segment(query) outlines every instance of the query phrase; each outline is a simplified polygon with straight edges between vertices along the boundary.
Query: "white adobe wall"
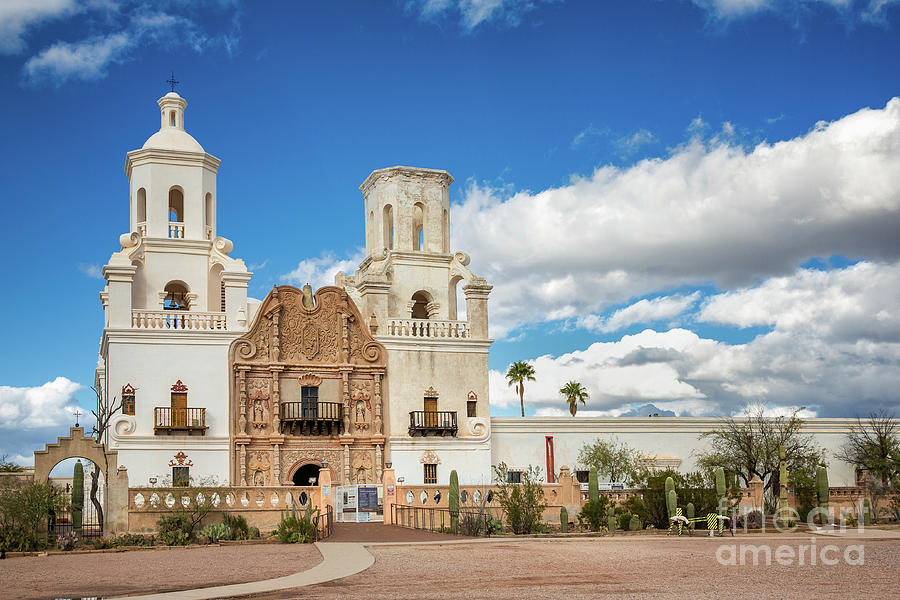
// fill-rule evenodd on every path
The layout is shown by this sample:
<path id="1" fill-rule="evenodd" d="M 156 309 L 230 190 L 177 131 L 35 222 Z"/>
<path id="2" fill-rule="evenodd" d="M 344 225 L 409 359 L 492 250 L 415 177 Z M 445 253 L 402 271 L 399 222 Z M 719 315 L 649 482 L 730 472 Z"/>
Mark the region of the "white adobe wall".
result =
<path id="1" fill-rule="evenodd" d="M 215 476 L 220 482 L 228 482 L 229 462 L 228 382 L 227 355 L 229 343 L 241 332 L 197 332 L 179 331 L 168 333 L 139 330 L 132 330 L 118 334 L 107 333 L 109 395 L 121 399 L 121 388 L 129 383 L 136 388 L 136 408 L 134 416 L 116 415 L 110 429 L 110 448 L 119 451 L 119 461 L 128 468 L 130 486 L 147 485 L 151 476 L 160 480 L 172 474 L 168 463 L 178 451 L 186 452 L 193 463 L 191 477 Z M 206 435 L 154 435 L 154 407 L 170 407 L 171 386 L 179 379 L 188 387 L 187 403 L 189 408 L 206 408 Z"/>
<path id="2" fill-rule="evenodd" d="M 614 436 L 646 454 L 680 459 L 679 470 L 686 472 L 697 470 L 695 451 L 707 446 L 708 441 L 699 439 L 700 433 L 714 429 L 720 422 L 715 418 L 675 417 L 619 417 L 615 418 L 571 417 L 538 417 L 534 418 L 492 418 L 492 464 L 506 462 L 509 467 L 539 466 L 546 477 L 545 437 L 551 435 L 554 439 L 554 461 L 556 472 L 563 465 L 573 468 L 578 464 L 578 454 L 583 445 L 594 442 L 598 437 Z M 831 486 L 855 486 L 855 473 L 853 467 L 836 459 L 833 454 L 843 444 L 846 434 L 857 421 L 853 419 L 812 419 L 805 422 L 803 432 L 813 434 L 816 443 L 825 448 L 827 454 L 829 482 Z"/>

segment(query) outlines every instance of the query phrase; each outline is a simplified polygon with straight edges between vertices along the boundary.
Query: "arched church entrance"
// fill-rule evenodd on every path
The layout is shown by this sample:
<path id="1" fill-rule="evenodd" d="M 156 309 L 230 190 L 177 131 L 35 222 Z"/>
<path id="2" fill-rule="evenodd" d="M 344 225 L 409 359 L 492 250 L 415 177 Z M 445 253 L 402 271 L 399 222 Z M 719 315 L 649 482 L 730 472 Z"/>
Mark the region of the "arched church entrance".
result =
<path id="1" fill-rule="evenodd" d="M 301 466 L 295 471 L 292 479 L 294 486 L 318 486 L 318 476 L 321 465 L 314 463 L 309 463 Z"/>

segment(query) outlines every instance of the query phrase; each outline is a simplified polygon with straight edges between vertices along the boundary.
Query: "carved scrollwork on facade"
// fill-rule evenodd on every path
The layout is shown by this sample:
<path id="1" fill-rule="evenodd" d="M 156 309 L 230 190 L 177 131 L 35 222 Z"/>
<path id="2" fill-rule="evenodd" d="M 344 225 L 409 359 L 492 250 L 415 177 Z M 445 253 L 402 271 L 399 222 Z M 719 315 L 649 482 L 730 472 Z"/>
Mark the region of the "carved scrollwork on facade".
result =
<path id="1" fill-rule="evenodd" d="M 419 463 L 423 464 L 441 464 L 441 461 L 438 455 L 432 450 L 424 451 L 420 457 Z"/>
<path id="2" fill-rule="evenodd" d="M 300 386 L 307 387 L 317 387 L 321 385 L 322 379 L 319 377 L 311 373 L 307 373 L 298 378 Z"/>
<path id="3" fill-rule="evenodd" d="M 285 467 L 282 472 L 285 478 L 284 484 L 291 484 L 291 477 L 296 469 L 303 465 L 312 463 L 321 464 L 326 461 L 334 473 L 339 474 L 342 472 L 341 451 L 336 449 L 323 449 L 303 448 L 305 449 L 283 450 L 281 457 L 282 463 Z"/>
<path id="4" fill-rule="evenodd" d="M 354 382 L 351 386 L 350 398 L 354 412 L 354 426 L 357 432 L 368 431 L 372 414 L 371 395 L 368 384 L 364 382 Z"/>

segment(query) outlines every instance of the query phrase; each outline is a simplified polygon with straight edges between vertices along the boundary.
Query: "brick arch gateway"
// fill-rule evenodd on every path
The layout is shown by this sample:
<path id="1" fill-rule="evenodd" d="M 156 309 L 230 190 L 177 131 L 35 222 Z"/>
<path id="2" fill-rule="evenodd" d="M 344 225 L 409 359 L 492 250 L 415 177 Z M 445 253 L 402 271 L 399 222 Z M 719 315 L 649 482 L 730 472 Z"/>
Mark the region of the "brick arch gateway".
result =
<path id="1" fill-rule="evenodd" d="M 104 510 L 103 535 L 108 536 L 127 531 L 128 521 L 128 478 L 126 468 L 118 466 L 118 456 L 116 451 L 107 451 L 103 445 L 96 442 L 94 438 L 85 436 L 83 427 L 72 427 L 68 436 L 58 437 L 56 443 L 45 444 L 45 449 L 34 451 L 34 482 L 39 483 L 48 482 L 51 471 L 58 463 L 71 458 L 79 458 L 88 459 L 104 470 Z"/>

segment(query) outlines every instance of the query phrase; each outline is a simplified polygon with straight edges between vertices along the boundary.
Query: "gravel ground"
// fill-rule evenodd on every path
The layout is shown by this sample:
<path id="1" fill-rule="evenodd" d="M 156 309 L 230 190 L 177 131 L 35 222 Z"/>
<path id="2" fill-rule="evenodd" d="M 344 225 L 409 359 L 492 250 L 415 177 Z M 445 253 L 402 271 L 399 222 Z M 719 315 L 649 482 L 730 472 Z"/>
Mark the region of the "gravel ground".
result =
<path id="1" fill-rule="evenodd" d="M 542 598 L 574 600 L 602 597 L 631 598 L 800 598 L 897 598 L 900 541 L 865 541 L 864 565 L 810 566 L 807 553 L 806 566 L 780 566 L 772 559 L 771 566 L 721 566 L 716 560 L 716 549 L 723 544 L 770 544 L 773 550 L 784 543 L 798 551 L 798 544 L 810 544 L 810 538 L 766 540 L 740 536 L 722 539 L 599 539 L 572 541 L 557 540 L 436 546 L 370 547 L 377 562 L 367 571 L 344 579 L 276 594 L 262 595 L 258 599 L 316 598 L 321 599 L 356 598 L 395 600 L 427 598 L 431 600 L 451 598 L 504 600 Z M 815 538 L 819 550 L 833 540 Z M 855 542 L 834 542 L 840 549 Z"/>
<path id="2" fill-rule="evenodd" d="M 253 581 L 287 575 L 311 568 L 323 560 L 318 550 L 311 544 L 260 544 L 211 547 L 140 550 L 111 553 L 98 553 L 9 558 L 0 562 L 0 599 L 9 600 L 75 598 L 158 592 Z"/>
<path id="3" fill-rule="evenodd" d="M 381 523 L 336 523 L 333 535 L 325 541 L 330 542 L 412 542 L 457 540 L 472 539 L 464 536 L 432 532 L 412 529 L 391 525 L 386 526 Z"/>

